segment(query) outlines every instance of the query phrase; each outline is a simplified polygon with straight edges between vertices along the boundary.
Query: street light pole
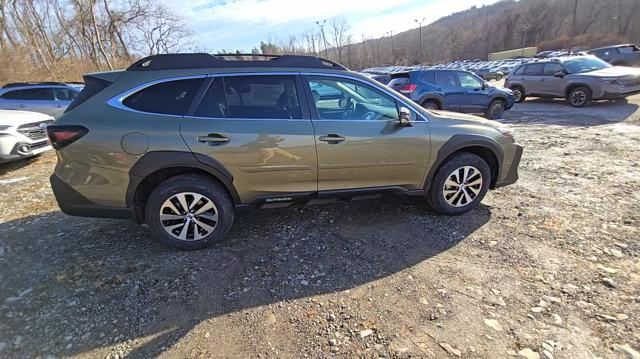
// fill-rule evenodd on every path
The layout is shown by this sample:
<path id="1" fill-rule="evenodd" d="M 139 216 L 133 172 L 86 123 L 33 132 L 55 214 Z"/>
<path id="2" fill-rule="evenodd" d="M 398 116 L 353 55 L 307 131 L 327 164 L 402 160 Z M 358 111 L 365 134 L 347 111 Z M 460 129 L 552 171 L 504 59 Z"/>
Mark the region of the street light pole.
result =
<path id="1" fill-rule="evenodd" d="M 325 19 L 321 21 L 316 21 L 315 23 L 320 27 L 322 39 L 323 39 L 324 53 L 325 53 L 324 56 L 327 57 L 328 57 L 327 52 L 327 44 L 324 30 L 324 26 L 326 23 L 326 19 Z"/>
<path id="2" fill-rule="evenodd" d="M 525 46 L 527 33 L 529 26 L 527 25 L 525 25 L 523 29 L 524 31 L 523 35 L 522 48 L 522 57 L 525 57 Z"/>
<path id="3" fill-rule="evenodd" d="M 421 18 L 423 19 L 414 19 L 414 20 L 419 26 L 419 61 L 421 65 L 423 60 L 422 41 L 422 25 L 425 20 L 425 17 Z"/>
<path id="4" fill-rule="evenodd" d="M 571 32 L 570 41 L 568 49 L 567 49 L 569 53 L 571 53 L 573 45 L 575 33 L 576 33 L 576 22 L 577 12 L 578 0 L 575 0 L 574 4 L 572 22 L 572 27 Z"/>
<path id="5" fill-rule="evenodd" d="M 395 64 L 394 51 L 393 35 L 393 31 L 392 30 L 385 33 L 389 35 L 391 43 L 391 60 L 393 66 Z"/>

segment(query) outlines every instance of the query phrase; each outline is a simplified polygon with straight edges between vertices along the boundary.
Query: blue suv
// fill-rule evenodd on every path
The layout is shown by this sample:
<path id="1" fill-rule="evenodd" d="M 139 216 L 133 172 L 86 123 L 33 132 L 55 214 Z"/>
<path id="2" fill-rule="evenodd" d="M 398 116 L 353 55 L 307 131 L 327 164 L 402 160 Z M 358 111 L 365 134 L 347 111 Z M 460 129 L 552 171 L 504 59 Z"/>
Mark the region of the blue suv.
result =
<path id="1" fill-rule="evenodd" d="M 470 113 L 483 113 L 488 119 L 497 119 L 502 117 L 503 113 L 514 105 L 515 99 L 511 90 L 505 88 L 489 86 L 486 82 L 471 72 L 458 70 L 416 70 L 407 72 L 392 74 L 388 86 L 406 96 L 426 109 L 437 110 L 445 110 Z"/>

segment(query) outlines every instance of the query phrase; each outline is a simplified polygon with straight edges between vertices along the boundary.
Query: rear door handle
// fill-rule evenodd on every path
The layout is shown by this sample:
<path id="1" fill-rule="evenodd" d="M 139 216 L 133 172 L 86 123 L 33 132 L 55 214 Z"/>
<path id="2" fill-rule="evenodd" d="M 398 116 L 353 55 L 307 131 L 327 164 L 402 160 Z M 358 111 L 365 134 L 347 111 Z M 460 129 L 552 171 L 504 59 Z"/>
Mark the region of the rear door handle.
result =
<path id="1" fill-rule="evenodd" d="M 197 140 L 200 142 L 204 143 L 208 143 L 214 145 L 218 145 L 227 143 L 231 140 L 230 139 L 222 135 L 218 134 L 209 134 L 205 136 L 198 136 Z"/>
<path id="2" fill-rule="evenodd" d="M 319 139 L 320 141 L 324 141 L 330 143 L 336 143 L 341 142 L 346 140 L 346 138 L 338 135 L 336 134 L 329 134 L 325 136 L 320 136 Z"/>

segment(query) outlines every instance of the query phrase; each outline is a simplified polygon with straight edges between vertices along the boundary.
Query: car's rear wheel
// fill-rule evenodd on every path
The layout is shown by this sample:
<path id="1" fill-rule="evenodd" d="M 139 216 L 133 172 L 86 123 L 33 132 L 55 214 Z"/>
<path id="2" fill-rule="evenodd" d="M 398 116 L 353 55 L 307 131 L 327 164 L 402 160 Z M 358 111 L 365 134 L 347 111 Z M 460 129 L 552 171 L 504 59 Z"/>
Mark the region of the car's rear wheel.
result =
<path id="1" fill-rule="evenodd" d="M 428 110 L 439 110 L 440 108 L 439 104 L 436 101 L 432 100 L 426 100 L 422 103 L 422 107 Z"/>
<path id="2" fill-rule="evenodd" d="M 485 117 L 489 119 L 498 119 L 502 117 L 506 109 L 506 105 L 504 101 L 499 99 L 494 99 L 490 104 L 486 111 L 485 112 Z"/>
<path id="3" fill-rule="evenodd" d="M 149 197 L 145 211 L 145 218 L 153 237 L 173 247 L 180 249 L 199 249 L 208 247 L 217 242 L 221 241 L 232 225 L 234 217 L 234 210 L 231 200 L 223 187 L 215 181 L 205 176 L 189 174 L 176 176 L 166 180 L 156 187 Z"/>
<path id="4" fill-rule="evenodd" d="M 587 87 L 583 86 L 579 86 L 572 89 L 571 90 L 568 95 L 568 100 L 571 106 L 576 107 L 583 107 L 589 104 L 592 98 L 592 94 L 591 90 Z"/>
<path id="5" fill-rule="evenodd" d="M 455 155 L 444 162 L 437 171 L 433 179 L 428 196 L 429 202 L 433 210 L 439 213 L 449 215 L 456 215 L 464 213 L 478 206 L 487 192 L 491 181 L 491 171 L 489 165 L 479 156 L 466 152 L 462 152 Z"/>
<path id="6" fill-rule="evenodd" d="M 523 88 L 519 86 L 515 86 L 510 88 L 512 90 L 515 100 L 516 103 L 521 103 L 525 101 L 526 96 Z"/>

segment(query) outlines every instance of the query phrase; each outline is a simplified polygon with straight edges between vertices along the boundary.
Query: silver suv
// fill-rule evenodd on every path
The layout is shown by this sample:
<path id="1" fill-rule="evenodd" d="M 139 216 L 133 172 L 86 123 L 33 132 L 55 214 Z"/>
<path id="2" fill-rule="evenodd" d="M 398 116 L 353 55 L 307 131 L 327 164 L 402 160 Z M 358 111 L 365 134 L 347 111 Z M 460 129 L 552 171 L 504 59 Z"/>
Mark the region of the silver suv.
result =
<path id="1" fill-rule="evenodd" d="M 573 107 L 582 107 L 587 105 L 593 100 L 609 100 L 622 99 L 640 92 L 640 69 L 613 66 L 594 56 L 569 56 L 534 62 L 521 65 L 506 78 L 505 86 L 513 91 L 516 102 L 523 102 L 527 96 L 554 98 L 566 98 Z"/>
<path id="2" fill-rule="evenodd" d="M 0 109 L 9 110 L 19 110 L 43 113 L 58 118 L 82 89 L 82 85 L 75 83 L 45 82 L 39 83 L 12 83 L 4 85 L 0 90 Z"/>

